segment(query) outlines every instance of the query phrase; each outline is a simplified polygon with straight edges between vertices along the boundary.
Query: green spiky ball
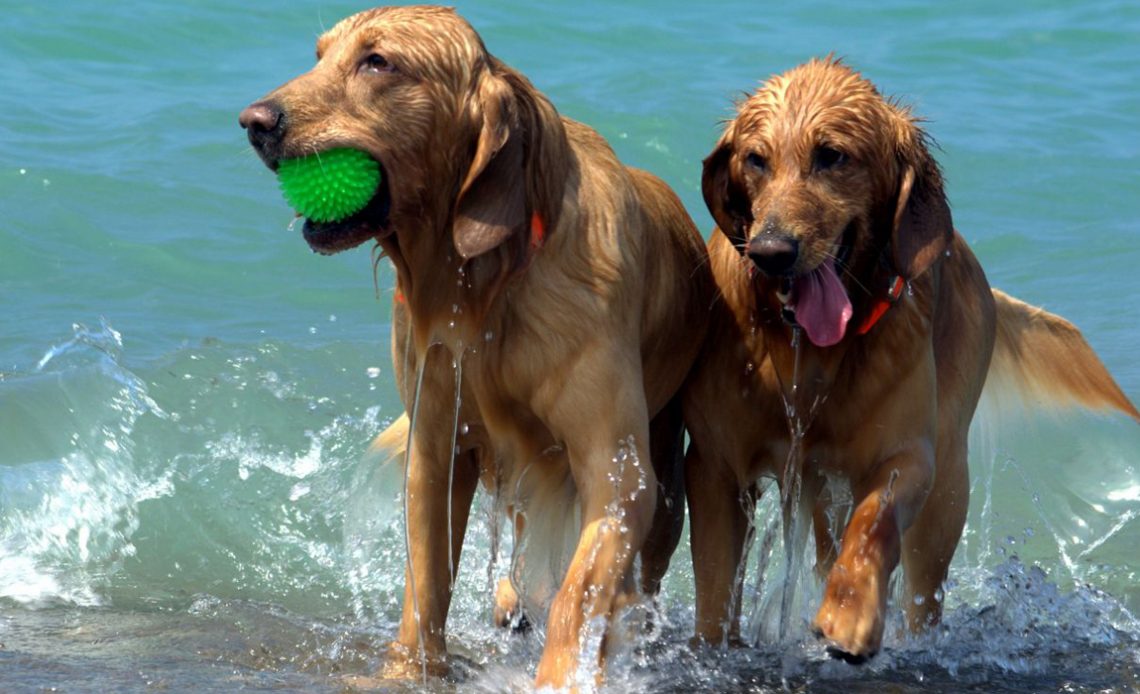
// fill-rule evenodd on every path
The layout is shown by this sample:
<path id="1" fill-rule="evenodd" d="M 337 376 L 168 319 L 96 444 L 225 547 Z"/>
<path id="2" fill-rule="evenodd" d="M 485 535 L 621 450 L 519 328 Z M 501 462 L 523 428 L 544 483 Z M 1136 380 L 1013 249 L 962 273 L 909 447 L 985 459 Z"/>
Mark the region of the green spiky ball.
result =
<path id="1" fill-rule="evenodd" d="M 278 167 L 278 178 L 283 195 L 290 206 L 302 216 L 319 223 L 339 221 L 363 209 L 374 195 L 381 179 L 380 165 L 364 151 L 346 148 L 338 148 L 298 158 L 282 160 Z"/>

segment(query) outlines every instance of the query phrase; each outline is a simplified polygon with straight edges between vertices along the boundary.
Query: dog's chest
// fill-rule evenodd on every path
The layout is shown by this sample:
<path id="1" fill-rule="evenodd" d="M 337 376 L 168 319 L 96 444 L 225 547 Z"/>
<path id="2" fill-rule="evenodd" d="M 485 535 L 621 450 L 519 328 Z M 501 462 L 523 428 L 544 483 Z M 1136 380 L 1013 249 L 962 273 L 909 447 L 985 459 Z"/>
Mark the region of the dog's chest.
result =
<path id="1" fill-rule="evenodd" d="M 504 333 L 488 329 L 483 331 L 481 339 L 463 345 L 460 369 L 466 408 L 470 408 L 485 427 L 493 446 L 500 455 L 513 451 L 519 456 L 530 457 L 558 444 L 541 415 L 542 394 L 550 388 L 550 371 L 542 369 L 542 361 L 532 354 L 533 348 L 508 331 Z"/>
<path id="2" fill-rule="evenodd" d="M 793 458 L 806 469 L 842 475 L 872 465 L 884 450 L 891 448 L 900 431 L 900 412 L 897 389 L 901 382 L 911 380 L 904 362 L 913 355 L 899 354 L 884 364 L 857 354 L 834 360 L 819 359 L 805 349 L 796 359 L 794 351 L 775 348 L 768 352 L 764 362 L 743 361 L 740 371 L 744 376 L 742 395 L 754 417 L 749 426 L 755 445 L 754 471 L 760 474 L 779 476 Z M 897 380 L 879 375 L 884 369 L 897 376 Z"/>

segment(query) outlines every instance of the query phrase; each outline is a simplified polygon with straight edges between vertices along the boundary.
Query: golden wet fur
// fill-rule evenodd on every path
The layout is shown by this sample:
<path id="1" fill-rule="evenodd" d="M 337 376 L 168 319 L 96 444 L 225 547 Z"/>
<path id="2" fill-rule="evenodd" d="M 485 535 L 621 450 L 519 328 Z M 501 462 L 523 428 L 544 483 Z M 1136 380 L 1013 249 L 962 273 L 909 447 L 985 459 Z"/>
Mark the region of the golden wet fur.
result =
<path id="1" fill-rule="evenodd" d="M 419 676 L 421 655 L 434 673 L 446 669 L 445 623 L 472 496 L 479 478 L 508 506 L 527 546 L 522 562 L 542 565 L 543 546 L 568 530 L 573 538 L 568 566 L 557 578 L 536 682 L 541 685 L 570 686 L 580 665 L 596 671 L 604 653 L 579 653 L 580 636 L 587 619 L 611 620 L 624 603 L 655 590 L 679 537 L 682 519 L 680 403 L 675 396 L 703 338 L 712 286 L 703 241 L 674 193 L 659 178 L 622 165 L 598 133 L 560 114 L 523 76 L 492 56 L 471 26 L 451 10 L 428 7 L 374 9 L 343 20 L 318 40 L 317 66 L 255 103 L 242 118 L 267 162 L 342 145 L 367 150 L 383 167 L 388 207 L 342 223 L 306 226 L 306 238 L 318 251 L 333 252 L 375 238 L 398 272 L 393 325 L 393 356 L 402 398 L 411 416 L 399 418 L 380 443 L 400 448 L 411 425 L 407 463 L 407 522 L 410 553 L 402 618 L 388 674 Z M 457 366 L 461 370 L 460 411 L 456 411 Z M 631 567 L 641 553 L 640 586 Z"/>
<path id="2" fill-rule="evenodd" d="M 1028 396 L 1121 410 L 1140 421 L 1140 417 L 1076 329 L 1058 317 L 991 290 L 973 253 L 953 228 L 940 173 L 921 128 L 907 108 L 883 97 L 869 81 L 836 59 L 814 60 L 770 79 L 741 104 L 704 166 L 703 193 L 718 226 L 708 245 L 719 294 L 708 339 L 685 395 L 685 416 L 693 442 L 685 468 L 697 593 L 696 637 L 716 643 L 737 638 L 740 601 L 739 565 L 749 521 L 742 499 L 755 495 L 760 477 L 775 477 L 783 489 L 788 462 L 802 470 L 803 502 L 784 511 L 814 517 L 818 574 L 827 579 L 813 627 L 838 655 L 856 661 L 875 654 L 881 643 L 890 574 L 900 562 L 905 570 L 905 608 L 910 626 L 917 630 L 939 620 L 941 588 L 965 521 L 968 501 L 967 431 L 986 378 L 1005 380 Z M 766 249 L 791 247 L 799 249 L 787 277 L 804 276 L 834 259 L 853 314 L 838 344 L 820 347 L 801 335 L 797 385 L 793 385 L 797 357 L 781 298 L 792 280 L 755 271 L 751 257 L 766 265 Z M 853 503 L 845 528 L 828 528 L 826 478 L 843 479 L 851 488 Z M 862 336 L 859 329 L 897 276 L 910 288 Z M 793 453 L 790 425 L 804 428 L 802 455 Z"/>

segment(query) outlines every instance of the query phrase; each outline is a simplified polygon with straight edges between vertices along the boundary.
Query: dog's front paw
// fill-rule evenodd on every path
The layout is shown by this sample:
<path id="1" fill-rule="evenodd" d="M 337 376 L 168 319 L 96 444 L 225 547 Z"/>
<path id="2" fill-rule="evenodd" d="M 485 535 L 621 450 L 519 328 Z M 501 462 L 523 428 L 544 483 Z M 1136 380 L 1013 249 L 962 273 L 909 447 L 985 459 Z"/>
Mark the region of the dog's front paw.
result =
<path id="1" fill-rule="evenodd" d="M 872 567 L 864 565 L 861 570 L 852 570 L 841 564 L 836 564 L 829 576 L 822 604 L 813 622 L 813 630 L 817 636 L 825 641 L 832 656 L 854 664 L 861 663 L 874 655 L 880 648 L 884 631 L 887 579 Z"/>
<path id="2" fill-rule="evenodd" d="M 505 629 L 509 628 L 515 633 L 524 633 L 530 630 L 531 625 L 522 607 L 522 603 L 517 593 L 508 578 L 502 578 L 498 584 L 495 593 L 495 601 L 492 618 L 494 626 Z"/>
<path id="3" fill-rule="evenodd" d="M 449 667 L 446 654 L 420 653 L 418 648 L 410 648 L 398 642 L 393 642 L 390 646 L 384 662 L 377 677 L 381 681 L 389 682 L 396 681 L 422 681 L 426 678 L 442 678 L 448 675 Z"/>

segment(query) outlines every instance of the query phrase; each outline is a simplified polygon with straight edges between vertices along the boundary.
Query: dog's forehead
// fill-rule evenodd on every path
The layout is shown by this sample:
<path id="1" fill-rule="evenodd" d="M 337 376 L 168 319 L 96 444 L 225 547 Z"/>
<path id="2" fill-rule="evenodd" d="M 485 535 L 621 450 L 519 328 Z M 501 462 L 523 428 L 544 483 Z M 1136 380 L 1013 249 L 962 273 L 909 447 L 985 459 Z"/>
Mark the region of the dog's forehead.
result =
<path id="1" fill-rule="evenodd" d="M 436 64 L 441 60 L 449 60 L 461 65 L 469 65 L 485 57 L 486 51 L 481 39 L 472 26 L 451 8 L 432 6 L 377 7 L 343 19 L 319 38 L 317 44 L 318 59 L 333 51 L 344 50 L 357 50 L 362 46 L 381 46 L 385 49 L 398 51 L 405 57 L 418 62 Z"/>
<path id="2" fill-rule="evenodd" d="M 882 125 L 882 119 L 891 117 L 892 107 L 881 95 L 873 84 L 851 68 L 831 58 L 823 60 L 813 60 L 766 80 L 759 89 L 743 102 L 738 111 L 738 132 L 747 137 L 770 141 L 785 138 L 829 141 L 833 145 L 849 141 L 854 148 L 875 140 L 871 134 Z"/>

